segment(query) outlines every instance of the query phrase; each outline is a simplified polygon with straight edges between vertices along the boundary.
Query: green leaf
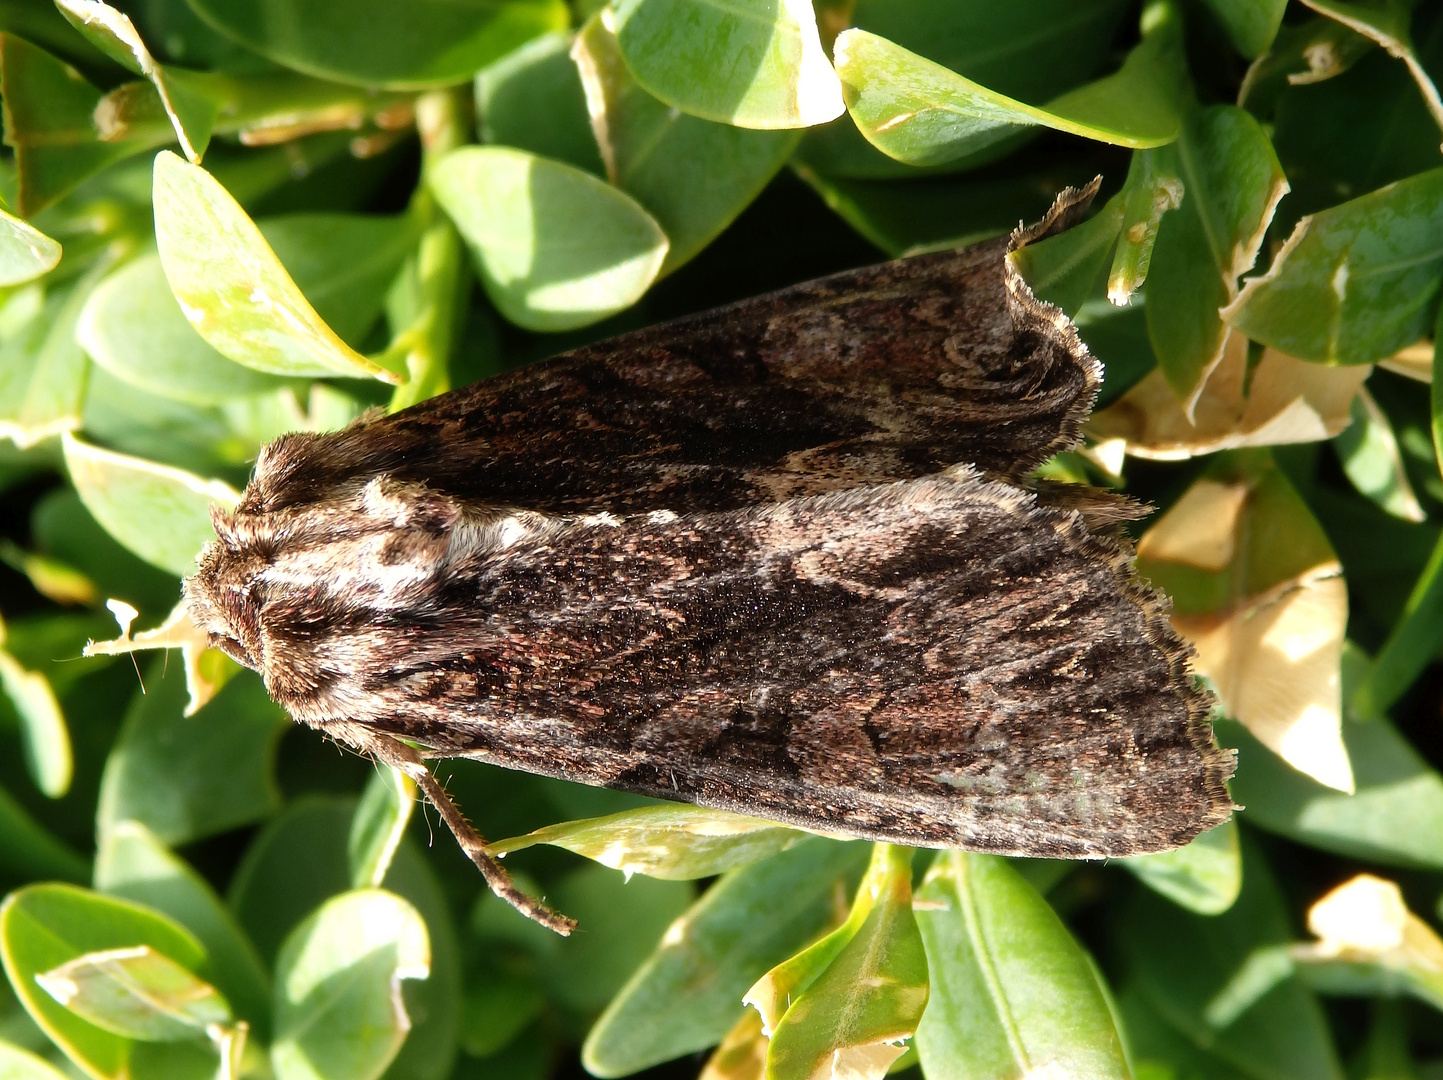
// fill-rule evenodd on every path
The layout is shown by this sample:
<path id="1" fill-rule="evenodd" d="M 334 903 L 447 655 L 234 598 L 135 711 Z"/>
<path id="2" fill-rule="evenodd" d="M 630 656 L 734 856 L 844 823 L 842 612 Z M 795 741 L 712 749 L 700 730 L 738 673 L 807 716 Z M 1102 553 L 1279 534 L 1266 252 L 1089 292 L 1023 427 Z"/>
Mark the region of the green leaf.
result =
<path id="1" fill-rule="evenodd" d="M 1231 908 L 1242 888 L 1242 860 L 1235 818 L 1205 832 L 1183 847 L 1167 852 L 1121 859 L 1120 864 L 1151 888 L 1191 911 L 1204 915 L 1216 915 Z"/>
<path id="2" fill-rule="evenodd" d="M 602 1010 L 654 950 L 695 899 L 695 891 L 689 883 L 634 876 L 630 881 L 602 865 L 587 865 L 563 877 L 547 894 L 547 903 L 577 919 L 586 929 L 556 943 L 556 948 L 539 963 L 539 976 L 552 1001 L 580 1015 L 594 1015 Z"/>
<path id="3" fill-rule="evenodd" d="M 62 61 L 12 33 L 0 35 L 0 105 L 3 109 L 5 143 L 14 149 L 18 188 L 14 204 L 21 217 L 31 218 L 113 162 L 136 151 L 134 144 L 101 142 L 92 116 L 103 95 Z"/>
<path id="4" fill-rule="evenodd" d="M 1304 360 L 1348 364 L 1367 363 L 1386 357 L 1425 335 L 1431 325 L 1431 305 L 1443 276 L 1443 169 L 1434 169 L 1301 219 L 1265 275 L 1248 280 L 1236 300 L 1222 314 L 1227 323 L 1251 337 Z"/>
<path id="5" fill-rule="evenodd" d="M 1112 199 L 1097 213 L 1081 224 L 1010 253 L 1009 259 L 1039 299 L 1057 306 L 1068 316 L 1074 315 L 1094 292 L 1099 276 L 1107 265 L 1121 226 L 1127 198 L 1121 194 Z"/>
<path id="6" fill-rule="evenodd" d="M 568 10 L 561 0 L 432 0 L 421 10 L 380 0 L 358 0 L 341 10 L 327 0 L 301 0 L 288 6 L 281 18 L 266 0 L 187 0 L 207 22 L 253 50 L 287 67 L 341 82 L 414 89 L 452 84 L 469 79 L 475 72 L 539 34 L 566 28 Z"/>
<path id="7" fill-rule="evenodd" d="M 430 973 L 431 949 L 425 922 L 415 908 L 400 897 L 376 888 L 347 892 L 326 902 L 291 933 L 282 947 L 276 963 L 275 1040 L 271 1048 L 271 1063 L 279 1080 L 376 1080 L 395 1058 L 411 1026 L 400 993 L 400 980 L 426 978 Z"/>
<path id="8" fill-rule="evenodd" d="M 198 164 L 206 148 L 219 111 L 217 103 L 194 91 L 182 72 L 172 75 L 152 57 L 129 16 L 99 0 L 56 0 L 57 7 L 70 23 L 101 51 L 135 73 L 145 76 L 154 87 L 185 155 L 192 162 Z"/>
<path id="9" fill-rule="evenodd" d="M 1041 895 L 1001 858 L 962 852 L 945 852 L 934 863 L 918 893 L 917 918 L 932 975 L 930 1000 L 917 1032 L 917 1048 L 928 1080 L 954 1080 L 982 1076 L 1024 1076 L 1048 1072 L 1102 1079 L 1129 1077 L 1122 1046 L 1103 985 L 1092 961 Z"/>
<path id="10" fill-rule="evenodd" d="M 1341 1080 L 1342 1074 L 1322 1011 L 1313 995 L 1291 975 L 1284 946 L 1292 937 L 1285 908 L 1266 862 L 1251 845 L 1244 844 L 1243 888 L 1236 903 L 1221 915 L 1205 916 L 1189 913 L 1148 889 L 1138 887 L 1120 913 L 1116 935 L 1144 999 L 1180 1034 L 1228 1063 L 1235 1072 L 1259 1080 Z M 1280 957 L 1281 972 L 1269 959 Z M 1259 995 L 1254 990 L 1259 983 L 1267 988 Z"/>
<path id="11" fill-rule="evenodd" d="M 99 596 L 127 601 L 148 616 L 162 616 L 173 608 L 179 598 L 179 583 L 173 574 L 159 569 L 144 561 L 119 544 L 88 512 L 74 489 L 66 487 L 52 492 L 38 502 L 31 515 L 30 526 L 35 543 L 42 552 L 76 568 L 95 584 Z M 80 635 L 81 644 L 88 637 L 104 637 L 110 627 L 103 631 Z"/>
<path id="12" fill-rule="evenodd" d="M 166 280 L 159 255 L 152 252 L 128 263 L 108 276 L 89 296 L 76 325 L 76 338 L 92 360 L 118 378 L 150 393 L 200 405 L 220 404 L 242 397 L 266 393 L 288 384 L 286 380 L 228 360 L 204 340 L 187 321 Z"/>
<path id="13" fill-rule="evenodd" d="M 1221 360 L 1228 328 L 1218 312 L 1238 295 L 1237 278 L 1252 268 L 1278 203 L 1289 187 L 1263 127 L 1245 111 L 1225 104 L 1196 110 L 1188 116 L 1178 143 L 1158 153 L 1158 170 L 1179 177 L 1184 191 L 1180 207 L 1161 221 L 1152 260 L 1146 308 L 1149 335 L 1162 372 L 1190 418 L 1207 379 Z"/>
<path id="14" fill-rule="evenodd" d="M 489 852 L 500 855 L 540 844 L 562 847 L 624 873 L 628 878 L 635 873 L 673 881 L 708 877 L 766 858 L 803 841 L 807 833 L 742 815 L 681 804 L 664 804 L 620 812 L 609 816 L 561 823 L 488 845 Z"/>
<path id="15" fill-rule="evenodd" d="M 393 858 L 403 838 L 418 797 L 415 783 L 393 767 L 378 765 L 358 804 L 351 826 L 347 847 L 352 887 L 379 887 L 385 878 Z"/>
<path id="16" fill-rule="evenodd" d="M 8 438 L 22 449 L 81 426 L 81 411 L 87 388 L 90 364 L 74 337 L 75 323 L 91 289 L 104 271 L 100 267 L 76 283 L 56 289 L 46 297 L 45 303 L 6 340 L 0 341 L 0 438 Z"/>
<path id="17" fill-rule="evenodd" d="M 92 1076 L 116 1080 L 131 1076 L 137 1044 L 91 1023 L 62 1006 L 36 983 L 35 977 L 86 954 L 145 945 L 194 972 L 205 959 L 203 949 L 190 934 L 165 917 L 147 909 L 71 886 L 42 883 L 13 892 L 0 907 L 0 956 L 15 993 L 28 1013 L 65 1054 Z"/>
<path id="18" fill-rule="evenodd" d="M 744 128 L 782 129 L 806 127 L 835 119 L 844 112 L 841 88 L 822 47 L 811 3 L 798 0 L 621 0 L 615 5 L 614 26 L 625 62 L 639 84 L 660 101 L 691 115 Z"/>
<path id="19" fill-rule="evenodd" d="M 718 1043 L 742 1013 L 741 997 L 760 976 L 803 947 L 832 922 L 839 888 L 851 889 L 866 862 L 869 846 L 810 837 L 782 853 L 728 872 L 687 911 L 612 1001 L 588 1035 L 581 1054 L 587 1071 L 601 1077 L 621 1077 Z"/>
<path id="20" fill-rule="evenodd" d="M 1042 126 L 1113 144 L 1135 147 L 1159 146 L 1177 138 L 1182 123 L 1178 105 L 1177 14 L 1170 6 L 1155 3 L 1144 13 L 1145 35 L 1117 73 L 1069 92 L 1039 108 L 994 91 L 865 30 L 845 30 L 834 44 L 834 61 L 847 93 L 849 111 L 859 130 L 875 147 L 893 158 L 915 166 L 941 164 L 991 145 L 1028 127 Z"/>
<path id="21" fill-rule="evenodd" d="M 1436 655 L 1443 640 L 1443 537 L 1440 537 L 1408 596 L 1403 610 L 1353 695 L 1350 706 L 1359 717 L 1374 717 L 1383 715 L 1405 694 Z"/>
<path id="22" fill-rule="evenodd" d="M 849 25 L 868 31 L 1008 97 L 1024 101 L 1048 101 L 1084 83 L 1110 62 L 1111 46 L 1132 5 L 1106 0 L 1079 5 L 1066 0 L 1016 0 L 1004 5 L 951 4 L 927 0 L 859 0 L 850 7 Z M 807 132 L 797 155 L 801 163 L 830 179 L 873 180 L 917 177 L 917 170 L 882 154 L 863 137 L 849 115 Z M 946 164 L 946 172 L 979 166 L 1000 158 L 1042 130 L 1032 128 Z M 829 15 L 822 21 L 840 30 L 842 19 Z M 1019 220 L 1034 220 L 1042 214 L 1030 212 Z M 999 231 L 1009 231 L 1020 218 L 1015 218 Z"/>
<path id="23" fill-rule="evenodd" d="M 62 257 L 61 245 L 26 222 L 0 210 L 0 287 L 10 287 L 27 282 L 54 269 Z M 0 49 L 0 58 L 4 50 Z"/>
<path id="24" fill-rule="evenodd" d="M 239 494 L 223 482 L 202 479 L 185 471 L 87 445 L 67 435 L 63 441 L 65 460 L 72 481 L 84 505 L 109 534 L 145 561 L 180 575 L 193 571 L 200 550 L 214 535 L 210 522 L 210 508 L 213 503 L 230 509 L 239 500 Z"/>
<path id="25" fill-rule="evenodd" d="M 240 672 L 197 714 L 185 718 L 186 689 L 182 671 L 166 669 L 166 657 L 161 656 L 146 670 L 145 693 L 134 697 L 102 776 L 96 827 L 102 838 L 122 822 L 139 821 L 164 843 L 177 846 L 262 819 L 280 807 L 280 795 L 272 772 L 277 743 L 289 723 L 282 710 L 272 702 L 255 674 Z"/>
<path id="26" fill-rule="evenodd" d="M 238 363 L 278 375 L 372 377 L 395 383 L 401 379 L 352 350 L 317 314 L 256 226 L 226 190 L 204 170 L 165 150 L 155 158 L 154 199 L 157 243 L 167 279 L 190 324 L 218 351 Z"/>
<path id="27" fill-rule="evenodd" d="M 0 1041 L 0 1076 L 8 1080 L 66 1080 L 65 1076 L 45 1060 L 19 1047 Z"/>
<path id="28" fill-rule="evenodd" d="M 623 61 L 616 37 L 604 12 L 593 16 L 579 33 L 571 51 L 583 83 L 594 135 L 610 182 L 631 195 L 654 216 L 670 243 L 660 274 L 666 274 L 690 260 L 738 216 L 785 163 L 801 136 L 795 133 L 754 131 L 701 119 L 668 107 L 641 87 Z"/>
<path id="29" fill-rule="evenodd" d="M 1405 521 L 1422 522 L 1426 516 L 1410 484 L 1395 434 L 1387 416 L 1366 389 L 1362 388 L 1354 398 L 1351 407 L 1352 423 L 1332 440 L 1344 471 L 1356 489 L 1388 513 Z"/>
<path id="30" fill-rule="evenodd" d="M 481 143 L 515 147 L 604 177 L 606 171 L 592 129 L 585 92 L 578 69 L 570 54 L 573 36 L 567 32 L 544 35 L 515 50 L 477 74 L 475 81 L 477 135 Z"/>
<path id="31" fill-rule="evenodd" d="M 147 906 L 170 917 L 194 934 L 207 952 L 207 962 L 198 970 L 224 993 L 239 1016 L 250 1024 L 252 1031 L 264 1041 L 269 1039 L 271 992 L 269 976 L 252 945 L 240 929 L 228 908 L 199 874 L 166 847 L 140 822 L 126 821 L 102 830 L 95 868 L 95 887 L 101 892 Z"/>
<path id="32" fill-rule="evenodd" d="M 634 199 L 581 170 L 516 150 L 498 147 L 465 147 L 445 155 L 430 177 L 432 189 L 470 246 L 489 297 L 506 318 L 527 329 L 556 331 L 588 325 L 634 304 L 654 280 L 666 256 L 669 243 L 658 225 Z"/>
<path id="33" fill-rule="evenodd" d="M 1321 82 L 1341 74 L 1375 48 L 1373 43 L 1332 19 L 1315 17 L 1300 23 L 1280 27 L 1267 54 L 1259 56 L 1249 68 L 1238 94 L 1238 104 L 1261 118 L 1270 117 L 1286 87 Z M 1355 133 L 1347 132 L 1345 136 L 1351 138 Z"/>
<path id="34" fill-rule="evenodd" d="M 103 1029 L 130 1039 L 155 1042 L 173 1042 L 200 1037 L 209 1026 L 229 1023 L 232 1017 L 228 1003 L 213 987 L 170 958 L 148 946 L 142 945 L 88 953 L 34 977 L 37 984 L 72 1013 Z"/>
<path id="35" fill-rule="evenodd" d="M 1253 59 L 1267 52 L 1278 33 L 1288 0 L 1203 0 L 1223 26 L 1237 49 L 1245 57 Z"/>
<path id="36" fill-rule="evenodd" d="M 50 798 L 62 798 L 70 788 L 74 767 L 70 738 L 64 715 L 48 681 L 43 675 L 27 670 L 9 653 L 0 648 L 0 687 L 11 702 L 19 719 L 26 766 L 37 787 Z"/>
<path id="37" fill-rule="evenodd" d="M 1146 282 L 1161 220 L 1165 213 L 1180 207 L 1184 193 L 1182 182 L 1169 166 L 1171 156 L 1165 149 L 1160 151 L 1142 150 L 1134 152 L 1123 190 L 1119 238 L 1108 280 L 1107 294 L 1110 302 L 1116 305 L 1128 304 L 1132 296 Z"/>
<path id="38" fill-rule="evenodd" d="M 831 1072 L 880 1078 L 905 1049 L 898 1044 L 914 1034 L 928 1002 L 928 965 L 921 936 L 912 911 L 911 870 L 912 850 L 878 843 L 872 866 L 858 893 L 871 890 L 865 918 L 829 963 L 793 998 L 771 1033 L 765 1076 L 779 1080 Z"/>

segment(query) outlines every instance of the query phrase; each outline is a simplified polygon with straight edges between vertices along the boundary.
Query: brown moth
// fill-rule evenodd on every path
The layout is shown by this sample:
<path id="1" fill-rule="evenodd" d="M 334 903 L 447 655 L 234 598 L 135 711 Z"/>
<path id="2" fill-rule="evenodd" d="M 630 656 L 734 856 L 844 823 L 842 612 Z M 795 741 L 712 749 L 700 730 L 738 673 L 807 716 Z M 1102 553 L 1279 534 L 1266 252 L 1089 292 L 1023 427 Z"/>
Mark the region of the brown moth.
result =
<path id="1" fill-rule="evenodd" d="M 323 435 L 288 434 L 266 447 L 234 512 L 214 511 L 216 535 L 184 589 L 193 620 L 218 647 L 256 671 L 292 716 L 415 777 L 496 892 L 563 933 L 571 923 L 517 891 L 424 765 L 423 757 L 467 756 L 537 773 L 729 810 L 822 831 L 907 844 L 1048 857 L 1122 856 L 1175 848 L 1228 817 L 1232 755 L 1213 746 L 1207 693 L 1195 685 L 1163 599 L 1137 578 L 1121 521 L 1141 515 L 1135 503 L 1093 488 L 1028 484 L 1027 475 L 1053 454 L 1077 445 L 1101 372 L 1062 313 L 1032 297 L 1009 253 L 1072 222 L 1097 189 L 1064 193 L 1041 224 L 992 243 L 848 272 L 614 339 Z"/>

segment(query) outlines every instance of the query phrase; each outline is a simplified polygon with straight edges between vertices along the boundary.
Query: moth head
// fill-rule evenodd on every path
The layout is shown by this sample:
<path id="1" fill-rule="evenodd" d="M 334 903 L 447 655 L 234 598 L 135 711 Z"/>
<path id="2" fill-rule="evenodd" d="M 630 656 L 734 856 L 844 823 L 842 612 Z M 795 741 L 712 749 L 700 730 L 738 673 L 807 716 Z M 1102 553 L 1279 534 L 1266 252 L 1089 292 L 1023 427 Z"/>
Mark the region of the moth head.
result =
<path id="1" fill-rule="evenodd" d="M 259 606 L 252 595 L 256 568 L 254 560 L 245 558 L 235 541 L 234 516 L 217 507 L 212 507 L 212 521 L 219 539 L 207 543 L 199 557 L 197 573 L 183 581 L 183 591 L 192 622 L 208 635 L 210 645 L 220 649 L 238 662 L 253 669 L 260 668 Z"/>

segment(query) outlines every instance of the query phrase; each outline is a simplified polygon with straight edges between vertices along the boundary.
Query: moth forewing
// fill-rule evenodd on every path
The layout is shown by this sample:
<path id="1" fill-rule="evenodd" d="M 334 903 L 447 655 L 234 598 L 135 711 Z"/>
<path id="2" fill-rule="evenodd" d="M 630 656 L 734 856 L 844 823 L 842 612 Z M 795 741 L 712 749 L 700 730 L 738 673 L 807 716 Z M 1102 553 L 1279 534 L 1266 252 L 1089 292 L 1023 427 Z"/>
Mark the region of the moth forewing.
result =
<path id="1" fill-rule="evenodd" d="M 1005 254 L 1073 215 L 1086 194 L 1065 195 L 1044 224 L 1000 243 L 848 273 L 605 343 L 327 435 L 287 435 L 266 449 L 235 512 L 216 516 L 217 536 L 185 590 L 196 622 L 261 677 L 292 716 L 412 773 L 497 891 L 558 930 L 565 921 L 516 893 L 411 747 L 750 814 L 822 831 L 909 844 L 1069 858 L 1126 855 L 1176 847 L 1227 817 L 1231 756 L 1212 746 L 1206 694 L 1195 687 L 1162 600 L 1136 578 L 1119 520 L 1133 513 L 1106 493 L 1028 489 L 1023 476 L 1046 456 L 1073 445 L 1096 392 L 1098 369 L 1065 317 L 1032 297 Z"/>

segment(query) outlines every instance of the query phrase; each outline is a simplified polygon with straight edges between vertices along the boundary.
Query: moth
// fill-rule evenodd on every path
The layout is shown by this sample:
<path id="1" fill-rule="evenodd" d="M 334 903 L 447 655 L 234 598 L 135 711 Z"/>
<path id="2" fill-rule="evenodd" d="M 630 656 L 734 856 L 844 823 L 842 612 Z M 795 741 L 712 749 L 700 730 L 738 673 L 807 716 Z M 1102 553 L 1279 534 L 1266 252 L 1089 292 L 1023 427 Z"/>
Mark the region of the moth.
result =
<path id="1" fill-rule="evenodd" d="M 1212 743 L 1209 696 L 1189 674 L 1189 650 L 1169 625 L 1166 601 L 1136 576 L 1123 524 L 1144 510 L 1106 490 L 1028 481 L 1041 462 L 1078 444 L 1102 374 L 1066 316 L 1032 296 L 1010 253 L 1075 221 L 1098 186 L 1063 193 L 1043 222 L 993 242 L 844 273 L 599 343 L 328 434 L 287 434 L 265 448 L 236 509 L 213 511 L 216 534 L 184 588 L 192 620 L 223 651 L 254 670 L 293 718 L 413 776 L 498 894 L 563 933 L 571 922 L 517 891 L 424 763 L 453 755 L 861 838 L 1016 855 L 1090 858 L 1173 849 L 1228 817 L 1232 756 Z"/>

